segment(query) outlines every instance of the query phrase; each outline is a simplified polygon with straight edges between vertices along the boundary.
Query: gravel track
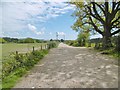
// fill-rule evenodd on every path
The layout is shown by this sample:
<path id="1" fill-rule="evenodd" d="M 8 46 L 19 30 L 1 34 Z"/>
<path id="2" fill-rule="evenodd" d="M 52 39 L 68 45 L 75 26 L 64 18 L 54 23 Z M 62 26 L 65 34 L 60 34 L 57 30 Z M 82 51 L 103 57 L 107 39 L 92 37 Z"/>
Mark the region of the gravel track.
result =
<path id="1" fill-rule="evenodd" d="M 14 88 L 118 88 L 118 71 L 117 60 L 112 59 L 93 51 L 88 49 L 89 48 L 81 47 L 74 47 L 66 45 L 67 44 L 60 43 L 58 47 L 58 48 L 51 49 L 48 55 L 43 58 L 33 69 L 28 72 L 28 74 L 21 78 L 21 79 L 16 85 Z"/>

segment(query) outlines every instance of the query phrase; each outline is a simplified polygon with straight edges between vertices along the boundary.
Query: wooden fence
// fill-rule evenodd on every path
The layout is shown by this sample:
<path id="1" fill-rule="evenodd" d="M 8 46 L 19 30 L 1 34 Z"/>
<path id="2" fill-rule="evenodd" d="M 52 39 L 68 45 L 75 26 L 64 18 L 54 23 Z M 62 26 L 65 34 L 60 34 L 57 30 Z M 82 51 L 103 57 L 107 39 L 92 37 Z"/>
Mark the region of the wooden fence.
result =
<path id="1" fill-rule="evenodd" d="M 16 54 L 20 53 L 24 53 L 33 52 L 36 50 L 42 50 L 49 49 L 53 48 L 57 46 L 56 43 L 48 43 L 44 44 L 40 44 L 42 45 L 35 47 L 34 45 L 30 50 L 30 47 L 28 51 L 24 52 L 20 51 L 16 51 Z"/>

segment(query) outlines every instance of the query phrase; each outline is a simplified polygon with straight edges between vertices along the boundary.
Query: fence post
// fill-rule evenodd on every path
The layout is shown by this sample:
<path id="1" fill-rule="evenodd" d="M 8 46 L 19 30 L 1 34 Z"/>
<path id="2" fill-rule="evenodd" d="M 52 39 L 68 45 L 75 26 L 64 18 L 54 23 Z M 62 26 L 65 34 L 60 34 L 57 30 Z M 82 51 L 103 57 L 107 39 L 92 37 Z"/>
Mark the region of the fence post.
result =
<path id="1" fill-rule="evenodd" d="M 15 59 L 18 60 L 19 58 L 18 51 L 16 51 Z"/>
<path id="2" fill-rule="evenodd" d="M 48 45 L 50 50 L 51 47 L 51 44 Z"/>
<path id="3" fill-rule="evenodd" d="M 41 46 L 41 51 L 42 49 L 42 44 Z"/>
<path id="4" fill-rule="evenodd" d="M 16 51 L 16 55 L 18 55 L 18 51 Z"/>
<path id="5" fill-rule="evenodd" d="M 33 47 L 33 53 L 34 51 L 34 45 Z"/>

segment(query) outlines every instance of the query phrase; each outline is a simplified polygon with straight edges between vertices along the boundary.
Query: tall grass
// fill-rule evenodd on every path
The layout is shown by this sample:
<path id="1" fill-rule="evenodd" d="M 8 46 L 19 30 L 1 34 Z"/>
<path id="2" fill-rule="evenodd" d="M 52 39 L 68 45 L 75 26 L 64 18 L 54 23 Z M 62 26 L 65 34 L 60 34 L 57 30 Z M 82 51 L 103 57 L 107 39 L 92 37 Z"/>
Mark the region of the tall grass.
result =
<path id="1" fill-rule="evenodd" d="M 2 57 L 7 56 L 9 56 L 9 54 L 14 52 L 17 51 L 23 53 L 31 52 L 32 50 L 33 45 L 35 48 L 36 49 L 37 49 L 41 48 L 41 44 L 43 46 L 47 44 L 48 43 L 20 43 L 22 44 L 18 43 L 6 43 L 4 44 L 0 44 L 0 46 L 3 48 L 0 49 L 2 52 Z"/>
<path id="2" fill-rule="evenodd" d="M 8 89 L 7 90 L 12 88 L 17 82 L 20 78 L 21 77 L 28 71 L 36 64 L 48 53 L 49 49 L 53 48 L 57 46 L 56 43 L 49 43 L 48 45 L 48 49 L 38 50 L 33 51 L 25 54 L 21 53 L 20 54 L 16 53 L 11 54 L 9 57 L 10 58 L 6 58 L 7 60 L 4 61 L 2 65 L 2 75 L 1 73 L 0 78 L 2 78 L 2 89 L 4 90 Z"/>
<path id="3" fill-rule="evenodd" d="M 15 54 L 10 57 L 8 61 L 7 59 L 6 62 L 3 62 L 2 69 L 2 76 L 1 74 L 2 80 L 2 88 L 10 88 L 14 86 L 16 82 L 19 78 L 19 77 L 23 76 L 26 72 L 27 71 L 29 70 L 41 59 L 48 53 L 48 50 L 39 50 L 41 51 L 36 50 L 36 51 L 29 53 L 25 54 L 21 54 L 15 55 Z"/>

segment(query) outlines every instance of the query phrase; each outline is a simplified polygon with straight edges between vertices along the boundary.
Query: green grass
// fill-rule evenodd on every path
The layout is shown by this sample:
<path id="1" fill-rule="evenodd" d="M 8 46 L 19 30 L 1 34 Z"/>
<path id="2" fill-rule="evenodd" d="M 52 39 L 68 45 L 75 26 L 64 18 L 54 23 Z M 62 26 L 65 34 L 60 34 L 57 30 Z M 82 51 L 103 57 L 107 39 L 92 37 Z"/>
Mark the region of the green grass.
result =
<path id="1" fill-rule="evenodd" d="M 106 50 L 98 49 L 94 49 L 94 51 L 103 53 L 107 53 L 105 54 L 104 55 L 112 56 L 110 57 L 112 57 L 116 59 L 116 60 L 120 60 L 120 52 L 114 50 L 114 47 L 111 48 Z M 94 48 L 93 46 L 92 48 Z"/>
<path id="2" fill-rule="evenodd" d="M 87 43 L 86 42 L 85 47 L 89 47 L 89 43 Z M 95 43 L 91 43 L 91 47 L 94 47 L 95 45 Z"/>
<path id="3" fill-rule="evenodd" d="M 118 59 L 119 58 L 120 60 L 120 52 L 115 51 L 112 47 L 111 49 L 107 50 L 103 50 L 102 52 L 104 52 L 108 53 L 108 55 L 113 57 L 114 58 Z"/>
<path id="4" fill-rule="evenodd" d="M 41 59 L 48 53 L 49 49 L 57 47 L 57 42 L 56 44 L 55 42 L 56 45 L 52 44 L 50 46 L 52 45 L 52 47 L 48 49 L 38 50 L 33 51 L 35 52 L 28 52 L 33 50 L 31 49 L 33 46 L 38 48 L 37 49 L 40 47 L 41 49 L 41 45 L 45 46 L 46 43 L 37 43 L 21 44 L 10 43 L 8 44 L 1 44 L 1 46 L 0 47 L 4 46 L 2 47 L 4 48 L 0 48 L 3 50 L 2 54 L 3 53 L 9 58 L 5 58 L 5 60 L 2 64 L 2 76 L 0 72 L 0 78 L 2 78 L 2 83 L 1 85 L 3 86 L 0 86 L 0 90 L 2 87 L 2 90 L 8 90 L 15 86 L 15 84 L 19 81 L 21 77 L 27 73 L 27 71 L 29 71 L 34 65 L 38 63 L 40 59 Z M 27 54 L 23 53 L 17 54 L 12 54 L 9 56 L 10 53 L 15 51 L 18 50 L 16 51 L 21 50 L 19 51 L 20 53 L 23 49 L 26 53 Z M 26 50 L 26 48 L 28 49 L 30 50 Z"/>
<path id="5" fill-rule="evenodd" d="M 114 47 L 110 47 L 112 48 L 106 50 L 100 49 L 94 49 L 94 51 L 99 52 L 103 52 L 108 54 L 104 54 L 110 56 L 118 60 L 119 59 L 120 61 L 120 52 L 115 51 L 114 48 L 115 50 L 115 45 L 113 43 Z M 95 43 L 91 43 L 91 48 L 94 48 L 95 47 Z M 88 43 L 87 46 L 85 47 L 88 47 Z M 102 44 L 101 42 L 100 44 Z"/>
<path id="6" fill-rule="evenodd" d="M 19 80 L 21 76 L 17 75 L 15 75 L 17 71 L 20 71 L 18 70 L 20 69 L 16 70 L 16 72 L 12 73 L 8 76 L 2 81 L 2 88 L 5 88 L 2 90 L 9 89 L 15 85 Z M 26 72 L 26 70 L 23 71 L 25 72 L 21 72 L 21 74 L 25 74 Z"/>
<path id="7" fill-rule="evenodd" d="M 95 47 L 95 43 L 91 43 L 91 47 Z"/>
<path id="8" fill-rule="evenodd" d="M 17 51 L 20 53 L 24 53 L 32 51 L 33 45 L 35 48 L 36 49 L 37 49 L 41 47 L 42 44 L 43 46 L 47 43 L 26 43 L 22 44 L 12 43 L 8 43 L 4 44 L 0 44 L 0 47 L 3 47 L 1 48 L 0 49 L 1 52 L 2 50 L 2 55 L 0 57 L 2 56 L 3 59 L 5 56 L 9 56 L 10 53 Z"/>
<path id="9" fill-rule="evenodd" d="M 33 66 L 39 62 L 39 60 L 43 58 L 48 52 L 48 50 L 38 50 L 30 53 L 28 54 L 30 55 L 24 56 L 24 58 L 26 57 L 26 61 L 22 61 L 24 62 L 20 64 L 22 64 L 22 66 L 20 65 L 21 66 L 14 69 L 16 70 L 12 70 L 11 73 L 7 74 L 9 75 L 5 74 L 7 75 L 4 74 L 2 74 L 6 76 L 2 76 L 5 78 L 2 78 L 2 89 L 4 90 L 8 90 L 15 86 L 15 84 L 19 81 L 21 77 L 27 73 L 27 71 L 29 71 Z M 19 58 L 22 60 L 24 59 L 21 57 Z"/>
<path id="10" fill-rule="evenodd" d="M 6 77 L 2 82 L 2 89 L 4 90 L 8 90 L 15 86 L 16 83 L 20 80 L 23 75 L 27 73 L 27 71 L 31 69 L 31 67 L 28 68 L 24 67 L 25 68 L 20 68 L 16 69 L 13 73 L 9 74 L 10 75 Z"/>

